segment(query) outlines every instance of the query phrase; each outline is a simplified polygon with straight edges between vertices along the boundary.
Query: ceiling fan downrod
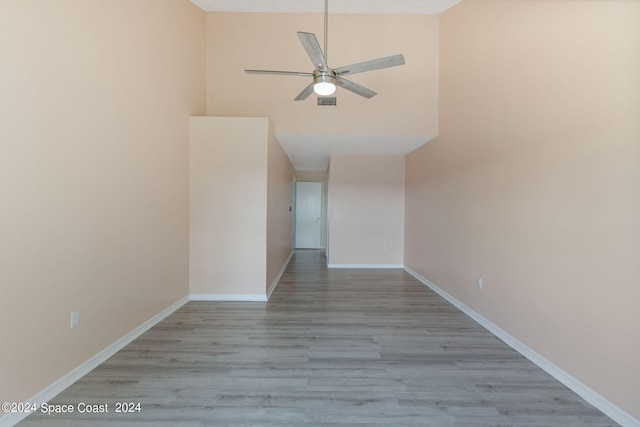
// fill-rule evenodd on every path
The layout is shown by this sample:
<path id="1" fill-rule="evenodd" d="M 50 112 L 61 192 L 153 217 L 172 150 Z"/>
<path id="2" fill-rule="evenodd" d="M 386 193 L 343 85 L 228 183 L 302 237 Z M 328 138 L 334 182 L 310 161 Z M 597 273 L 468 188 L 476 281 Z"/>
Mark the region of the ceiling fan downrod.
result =
<path id="1" fill-rule="evenodd" d="M 325 61 L 328 62 L 328 0 L 325 0 L 324 11 L 324 51 Z"/>

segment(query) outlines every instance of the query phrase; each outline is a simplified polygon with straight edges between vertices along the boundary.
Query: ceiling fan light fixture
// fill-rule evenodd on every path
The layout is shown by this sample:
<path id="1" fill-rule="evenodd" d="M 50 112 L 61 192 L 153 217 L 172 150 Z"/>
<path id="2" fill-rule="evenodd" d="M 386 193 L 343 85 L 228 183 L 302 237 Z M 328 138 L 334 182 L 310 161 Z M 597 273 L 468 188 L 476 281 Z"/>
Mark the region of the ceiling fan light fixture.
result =
<path id="1" fill-rule="evenodd" d="M 326 82 L 322 82 L 314 84 L 314 91 L 317 95 L 324 96 L 329 96 L 335 93 L 336 89 L 336 85 L 332 83 Z"/>
<path id="2" fill-rule="evenodd" d="M 328 96 L 333 95 L 336 91 L 336 78 L 328 74 L 322 74 L 314 76 L 314 84 L 313 89 L 316 94 L 320 96 Z"/>

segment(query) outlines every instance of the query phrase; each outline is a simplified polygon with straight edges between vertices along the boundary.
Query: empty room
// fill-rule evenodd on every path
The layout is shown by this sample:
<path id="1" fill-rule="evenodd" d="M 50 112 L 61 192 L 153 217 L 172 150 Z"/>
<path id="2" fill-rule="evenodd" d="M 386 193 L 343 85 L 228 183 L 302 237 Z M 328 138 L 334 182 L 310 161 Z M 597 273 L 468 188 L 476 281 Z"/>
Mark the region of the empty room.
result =
<path id="1" fill-rule="evenodd" d="M 640 0 L 0 0 L 0 426 L 219 426 L 223 425 L 640 426 Z"/>

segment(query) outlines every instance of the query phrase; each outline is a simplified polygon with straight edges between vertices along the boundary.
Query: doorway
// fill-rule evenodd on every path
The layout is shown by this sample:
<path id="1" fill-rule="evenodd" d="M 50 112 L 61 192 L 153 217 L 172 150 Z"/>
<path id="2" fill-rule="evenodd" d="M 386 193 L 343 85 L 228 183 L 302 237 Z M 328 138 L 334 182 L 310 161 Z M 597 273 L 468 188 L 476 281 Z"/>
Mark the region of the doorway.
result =
<path id="1" fill-rule="evenodd" d="M 295 207 L 295 248 L 300 249 L 317 249 L 321 248 L 321 229 L 322 207 L 322 183 L 318 182 L 302 182 L 296 182 Z"/>

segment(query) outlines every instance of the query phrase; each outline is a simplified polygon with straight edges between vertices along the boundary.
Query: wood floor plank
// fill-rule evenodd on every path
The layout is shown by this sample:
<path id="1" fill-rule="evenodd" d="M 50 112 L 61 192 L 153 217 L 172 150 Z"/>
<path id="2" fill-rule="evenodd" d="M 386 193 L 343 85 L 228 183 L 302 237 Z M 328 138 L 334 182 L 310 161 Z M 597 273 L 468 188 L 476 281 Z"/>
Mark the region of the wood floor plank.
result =
<path id="1" fill-rule="evenodd" d="M 268 303 L 190 302 L 56 397 L 51 403 L 94 403 L 141 402 L 141 412 L 132 414 L 109 414 L 31 415 L 19 426 L 206 426 L 395 425 L 464 426 L 612 426 L 616 424 L 402 270 L 326 270 L 324 255 L 318 251 L 297 251 Z"/>

